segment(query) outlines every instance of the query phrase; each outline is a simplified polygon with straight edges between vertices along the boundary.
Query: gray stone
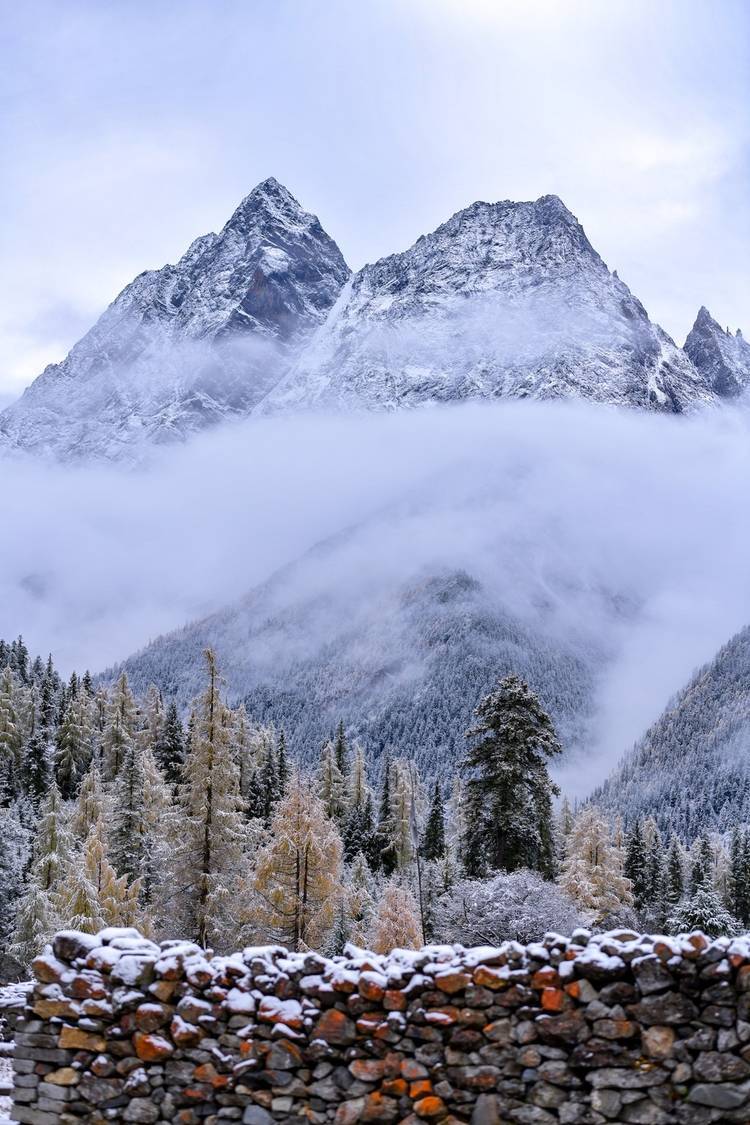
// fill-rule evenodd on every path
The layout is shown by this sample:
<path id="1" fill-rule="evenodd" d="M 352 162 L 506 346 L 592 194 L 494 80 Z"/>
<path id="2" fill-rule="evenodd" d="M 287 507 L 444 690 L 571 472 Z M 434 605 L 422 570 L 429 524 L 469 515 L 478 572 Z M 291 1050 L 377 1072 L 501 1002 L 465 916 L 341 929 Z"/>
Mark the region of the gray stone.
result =
<path id="1" fill-rule="evenodd" d="M 589 1081 L 594 1088 L 609 1087 L 617 1089 L 639 1089 L 659 1085 L 667 1079 L 667 1073 L 659 1068 L 641 1070 L 621 1068 L 603 1068 L 593 1072 L 589 1076 Z"/>
<path id="2" fill-rule="evenodd" d="M 501 1117 L 498 1109 L 497 1100 L 495 1096 L 491 1094 L 483 1093 L 478 1096 L 471 1117 L 471 1125 L 501 1125 Z"/>
<path id="3" fill-rule="evenodd" d="M 245 1108 L 242 1119 L 243 1125 L 274 1125 L 274 1120 L 270 1113 L 261 1107 L 256 1105 L 252 1105 Z"/>
<path id="4" fill-rule="evenodd" d="M 716 1052 L 707 1052 L 697 1056 L 693 1064 L 693 1072 L 694 1076 L 705 1081 L 714 1082 L 742 1080 L 750 1075 L 750 1065 L 742 1059 L 731 1054 Z"/>
<path id="5" fill-rule="evenodd" d="M 122 1119 L 129 1122 L 150 1123 L 157 1121 L 160 1115 L 159 1106 L 155 1104 L 148 1098 L 139 1097 L 131 1099 L 123 1112 Z"/>
<path id="6" fill-rule="evenodd" d="M 748 1094 L 735 1086 L 731 1085 L 711 1084 L 697 1084 L 691 1090 L 688 1096 L 688 1102 L 720 1109 L 733 1109 L 744 1105 L 748 1098 Z"/>
<path id="7" fill-rule="evenodd" d="M 622 1100 L 617 1090 L 606 1088 L 600 1089 L 594 1089 L 591 1094 L 591 1105 L 594 1110 L 600 1113 L 607 1118 L 616 1118 L 621 1110 Z"/>

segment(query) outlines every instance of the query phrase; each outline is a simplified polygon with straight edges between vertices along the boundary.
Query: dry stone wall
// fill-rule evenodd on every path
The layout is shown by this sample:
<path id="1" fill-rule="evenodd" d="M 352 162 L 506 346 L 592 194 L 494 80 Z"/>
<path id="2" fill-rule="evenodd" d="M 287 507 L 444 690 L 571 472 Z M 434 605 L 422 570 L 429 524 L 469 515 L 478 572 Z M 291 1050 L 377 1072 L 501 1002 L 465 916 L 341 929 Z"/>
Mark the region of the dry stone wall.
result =
<path id="1" fill-rule="evenodd" d="M 251 948 L 233 956 L 211 958 L 193 944 L 171 942 L 157 946 L 131 930 L 109 929 L 96 936 L 61 932 L 34 965 L 36 982 L 16 1037 L 14 1119 L 29 1125 L 165 1121 L 195 1125 L 234 1121 L 255 1125 L 275 1123 L 470 1122 L 474 1125 L 619 1122 L 666 1123 L 750 1122 L 750 940 L 723 938 L 712 942 L 699 933 L 675 938 L 645 937 L 625 932 L 594 936 L 579 930 L 569 939 L 549 934 L 540 943 L 473 949 L 438 946 L 380 956 L 349 948 L 341 958 L 291 953 L 277 947 Z"/>

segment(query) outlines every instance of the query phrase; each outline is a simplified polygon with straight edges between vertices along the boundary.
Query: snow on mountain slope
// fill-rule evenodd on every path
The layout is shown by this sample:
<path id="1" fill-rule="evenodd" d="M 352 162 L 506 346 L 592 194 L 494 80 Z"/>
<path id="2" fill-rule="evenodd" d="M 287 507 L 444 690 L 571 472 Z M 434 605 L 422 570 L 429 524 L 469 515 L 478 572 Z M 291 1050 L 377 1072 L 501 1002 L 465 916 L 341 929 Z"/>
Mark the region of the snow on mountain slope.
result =
<path id="1" fill-rule="evenodd" d="M 707 386 L 721 396 L 729 398 L 738 396 L 750 388 L 750 345 L 744 339 L 740 330 L 734 335 L 722 329 L 703 306 L 699 311 L 694 325 L 685 342 L 684 350 L 703 377 Z"/>
<path id="2" fill-rule="evenodd" d="M 685 688 L 672 699 L 659 719 L 626 757 L 593 799 L 600 804 L 631 818 L 652 814 L 665 834 L 675 832 L 689 842 L 704 831 L 730 831 L 735 825 L 750 823 L 750 627 L 746 627 L 726 644 L 709 663 L 696 672 Z"/>
<path id="3" fill-rule="evenodd" d="M 249 194 L 219 233 L 198 237 L 178 263 L 138 275 L 61 363 L 49 366 L 16 403 L 0 414 L 0 433 L 11 446 L 68 458 L 91 455 L 112 458 L 133 456 L 139 446 L 183 437 L 227 417 L 247 414 L 280 377 L 298 348 L 331 307 L 350 272 L 338 248 L 320 225 L 276 179 L 267 179 Z"/>
<path id="4" fill-rule="evenodd" d="M 715 396 L 682 350 L 657 326 L 651 323 L 643 306 L 594 251 L 578 221 L 556 196 L 545 196 L 534 202 L 474 203 L 407 250 L 364 267 L 347 283 L 328 317 L 288 375 L 269 394 L 259 410 L 356 407 L 389 409 L 439 401 L 506 396 L 546 398 L 574 396 L 611 404 L 678 412 L 715 401 Z"/>

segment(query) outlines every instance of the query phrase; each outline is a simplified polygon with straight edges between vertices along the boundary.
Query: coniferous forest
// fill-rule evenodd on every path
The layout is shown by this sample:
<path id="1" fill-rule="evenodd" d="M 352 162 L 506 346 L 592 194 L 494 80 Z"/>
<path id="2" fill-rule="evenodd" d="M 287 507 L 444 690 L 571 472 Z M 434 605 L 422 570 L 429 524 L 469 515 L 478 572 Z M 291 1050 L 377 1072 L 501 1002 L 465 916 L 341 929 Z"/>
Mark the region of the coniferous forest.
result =
<path id="1" fill-rule="evenodd" d="M 653 817 L 624 819 L 589 802 L 575 809 L 552 781 L 549 769 L 562 750 L 552 721 L 526 683 L 507 675 L 478 703 L 453 780 L 421 777 L 414 763 L 393 746 L 374 770 L 365 745 L 350 738 L 341 722 L 317 750 L 317 766 L 309 770 L 310 748 L 288 745 L 284 730 L 256 722 L 243 705 L 230 706 L 213 652 L 206 650 L 203 689 L 184 714 L 153 686 L 136 698 L 124 673 L 113 683 L 95 682 L 87 672 L 62 681 L 51 658 L 31 657 L 21 637 L 0 645 L 0 868 L 0 936 L 6 976 L 21 972 L 56 929 L 134 925 L 157 938 L 185 936 L 221 952 L 248 944 L 280 943 L 291 948 L 340 952 L 347 942 L 379 951 L 434 942 L 495 943 L 505 938 L 532 941 L 547 931 L 638 925 L 653 931 L 737 932 L 750 922 L 750 834 L 744 827 L 687 841 L 675 834 L 665 837 Z"/>

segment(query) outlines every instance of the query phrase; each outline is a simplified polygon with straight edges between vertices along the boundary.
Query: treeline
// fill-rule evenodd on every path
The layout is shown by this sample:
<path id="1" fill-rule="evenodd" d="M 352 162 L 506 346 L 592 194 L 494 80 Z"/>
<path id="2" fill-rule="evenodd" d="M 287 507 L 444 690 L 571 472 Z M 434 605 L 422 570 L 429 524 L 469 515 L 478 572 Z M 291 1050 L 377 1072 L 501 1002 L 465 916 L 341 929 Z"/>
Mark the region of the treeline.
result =
<path id="1" fill-rule="evenodd" d="M 75 675 L 63 684 L 51 661 L 31 660 L 21 640 L 0 647 L 5 666 L 0 675 L 0 942 L 25 965 L 58 927 L 97 931 L 103 925 L 135 925 L 156 937 L 189 937 L 218 950 L 270 942 L 337 953 L 348 942 L 381 950 L 433 941 L 492 942 L 508 937 L 531 941 L 548 929 L 569 930 L 582 923 L 598 927 L 647 921 L 659 928 L 735 929 L 750 911 L 742 896 L 750 873 L 750 841 L 740 832 L 726 854 L 719 841 L 702 841 L 688 853 L 675 838 L 665 847 L 653 822 L 636 823 L 627 834 L 592 806 L 552 808 L 558 793 L 548 768 L 561 749 L 551 721 L 531 689 L 513 675 L 505 678 L 478 704 L 461 765 L 450 785 L 423 782 L 414 763 L 393 752 L 385 756 L 375 777 L 364 746 L 349 739 L 342 723 L 323 744 L 314 772 L 299 769 L 300 751 L 288 747 L 284 733 L 227 704 L 213 653 L 205 653 L 205 686 L 184 717 L 152 687 L 136 699 L 124 674 L 109 688 Z"/>

